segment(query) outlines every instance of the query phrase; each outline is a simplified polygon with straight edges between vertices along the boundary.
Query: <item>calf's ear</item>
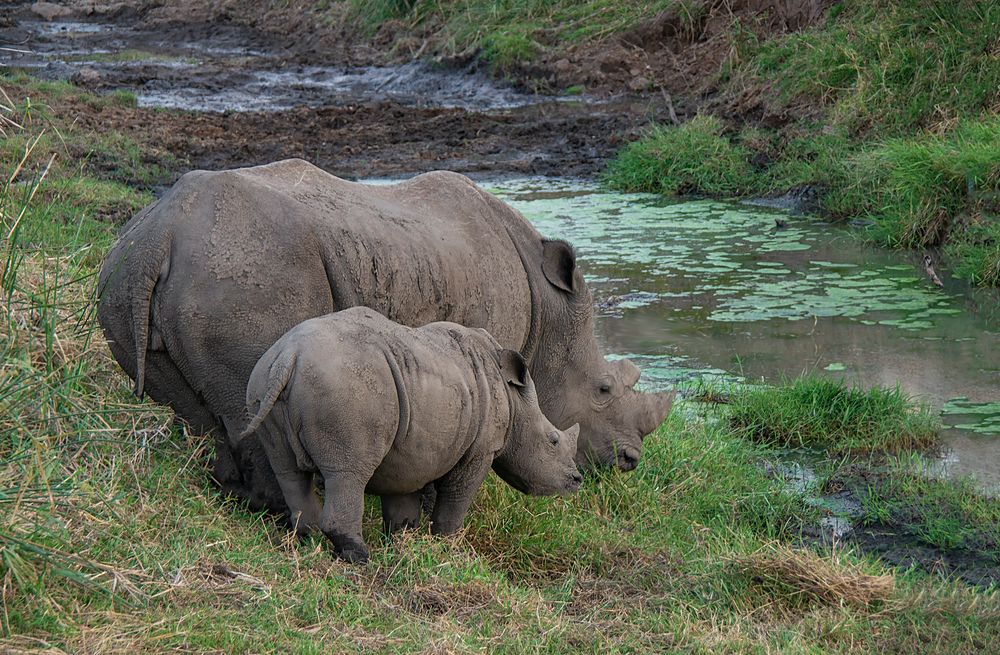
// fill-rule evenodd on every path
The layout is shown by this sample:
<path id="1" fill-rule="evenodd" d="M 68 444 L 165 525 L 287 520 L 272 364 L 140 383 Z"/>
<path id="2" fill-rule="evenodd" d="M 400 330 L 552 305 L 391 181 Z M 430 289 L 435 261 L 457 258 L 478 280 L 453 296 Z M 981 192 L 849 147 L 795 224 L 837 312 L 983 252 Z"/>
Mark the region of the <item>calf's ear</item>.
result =
<path id="1" fill-rule="evenodd" d="M 547 280 L 556 287 L 568 293 L 573 293 L 576 289 L 576 256 L 573 247 L 565 241 L 559 240 L 546 240 L 541 241 L 543 246 L 542 270 Z"/>
<path id="2" fill-rule="evenodd" d="M 508 349 L 502 349 L 499 355 L 499 360 L 501 372 L 506 383 L 518 387 L 523 387 L 527 386 L 528 371 L 526 363 L 519 352 Z"/>

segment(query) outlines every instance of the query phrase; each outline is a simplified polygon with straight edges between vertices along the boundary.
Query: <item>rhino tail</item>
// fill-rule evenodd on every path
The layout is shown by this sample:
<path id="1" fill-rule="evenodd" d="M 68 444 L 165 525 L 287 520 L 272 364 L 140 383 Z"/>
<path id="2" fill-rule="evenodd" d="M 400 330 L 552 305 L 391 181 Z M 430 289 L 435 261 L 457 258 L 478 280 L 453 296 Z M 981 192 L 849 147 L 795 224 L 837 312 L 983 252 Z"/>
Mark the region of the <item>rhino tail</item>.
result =
<path id="1" fill-rule="evenodd" d="M 240 435 L 239 439 L 245 438 L 258 429 L 260 425 L 270 412 L 278 398 L 283 391 L 289 380 L 295 367 L 296 359 L 296 350 L 282 350 L 269 366 L 264 394 L 260 401 L 260 405 L 256 414 Z"/>
<path id="2" fill-rule="evenodd" d="M 146 257 L 137 272 L 139 283 L 133 290 L 131 304 L 136 366 L 134 395 L 141 399 L 144 393 L 146 355 L 149 345 L 150 326 L 152 321 L 151 307 L 156 286 L 169 273 L 170 252 L 168 246 L 158 256 Z"/>

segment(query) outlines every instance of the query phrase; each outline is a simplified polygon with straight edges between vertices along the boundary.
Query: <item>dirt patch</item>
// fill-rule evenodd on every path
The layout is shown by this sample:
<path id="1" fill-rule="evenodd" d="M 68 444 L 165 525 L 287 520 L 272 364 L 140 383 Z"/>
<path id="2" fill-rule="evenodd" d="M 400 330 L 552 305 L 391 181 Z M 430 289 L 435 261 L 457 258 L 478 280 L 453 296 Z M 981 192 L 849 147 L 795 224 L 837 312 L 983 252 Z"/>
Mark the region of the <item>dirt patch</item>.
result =
<path id="1" fill-rule="evenodd" d="M 25 6 L 20 7 L 21 26 L 0 31 L 1 42 L 26 45 L 35 55 L 13 55 L 12 63 L 44 77 L 70 80 L 79 87 L 101 93 L 119 90 L 134 92 L 141 101 L 162 96 L 171 98 L 170 106 L 203 106 L 206 102 L 222 109 L 259 106 L 288 107 L 274 111 L 161 111 L 119 103 L 91 103 L 74 96 L 52 98 L 53 111 L 100 135 L 115 130 L 178 161 L 175 174 L 193 168 L 219 169 L 265 163 L 288 157 L 302 157 L 339 176 L 353 178 L 405 175 L 444 168 L 478 177 L 541 175 L 589 177 L 599 172 L 618 148 L 635 138 L 648 121 L 662 118 L 662 109 L 648 99 L 623 98 L 601 103 L 536 99 L 494 85 L 474 71 L 433 74 L 403 66 L 369 70 L 379 81 L 365 80 L 367 95 L 348 89 L 337 97 L 309 76 L 336 76 L 336 70 L 289 66 L 283 42 L 258 29 L 246 3 L 222 3 L 212 9 L 192 9 L 189 23 L 169 22 L 178 8 L 131 3 L 103 13 L 85 7 L 77 14 L 88 21 L 60 25 L 32 21 Z M 317 51 L 318 62 L 327 56 L 349 64 L 373 62 L 367 55 Z M 229 103 L 225 94 L 236 88 L 251 99 Z M 450 92 L 460 105 L 454 108 L 440 101 Z M 273 94 L 271 102 L 260 102 L 254 95 Z M 21 94 L 16 87 L 6 89 L 12 98 Z M 164 25 L 153 32 L 143 32 L 152 25 Z M 473 108 L 460 107 L 467 99 Z M 388 92 L 398 87 L 400 96 Z"/>
<path id="2" fill-rule="evenodd" d="M 317 108 L 294 107 L 266 113 L 152 113 L 144 109 L 80 110 L 78 122 L 103 132 L 110 128 L 168 152 L 189 168 L 223 168 L 258 164 L 295 156 L 307 159 L 337 175 L 352 178 L 402 175 L 436 169 L 449 169 L 475 176 L 529 175 L 594 176 L 622 145 L 635 139 L 649 121 L 666 122 L 685 119 L 707 104 L 724 105 L 725 113 L 779 126 L 792 118 L 786 109 L 773 109 L 766 90 L 748 90 L 739 97 L 720 98 L 715 87 L 718 68 L 730 54 L 739 28 L 763 35 L 803 29 L 823 17 L 828 0 L 711 0 L 660 14 L 626 32 L 579 45 L 550 44 L 537 61 L 504 72 L 523 89 L 559 90 L 580 85 L 596 96 L 615 97 L 610 103 L 552 102 L 495 110 L 423 107 L 377 96 L 345 102 L 327 97 L 322 85 L 305 88 L 281 107 L 307 103 Z M 435 35 L 397 21 L 384 24 L 373 36 L 364 34 L 348 20 L 344 2 L 319 11 L 309 2 L 272 3 L 129 0 L 115 4 L 81 0 L 69 3 L 72 18 L 96 29 L 80 38 L 81 46 L 118 52 L 139 46 L 169 60 L 130 62 L 95 70 L 53 61 L 40 69 L 45 76 L 68 78 L 84 88 L 102 92 L 120 88 L 157 98 L 165 87 L 172 100 L 157 103 L 185 107 L 185 94 L 170 86 L 181 78 L 190 90 L 190 107 L 212 102 L 219 89 L 245 83 L 252 108 L 258 75 L 290 74 L 297 84 L 272 80 L 271 88 L 296 87 L 299 79 L 321 74 L 307 67 L 325 64 L 352 67 L 390 64 L 431 57 L 476 76 L 474 52 L 451 57 L 446 44 L 435 42 Z M 24 2 L 13 13 L 24 25 L 4 30 L 4 43 L 32 43 L 24 27 L 40 20 Z M 188 61 L 191 43 L 199 43 L 197 66 Z M 131 42 L 122 27 L 138 32 Z"/>
<path id="3" fill-rule="evenodd" d="M 178 173 L 191 168 L 218 169 L 260 164 L 290 157 L 302 157 L 336 175 L 348 178 L 395 176 L 445 168 L 475 176 L 532 175 L 590 176 L 600 170 L 615 150 L 637 134 L 646 119 L 608 107 L 601 112 L 579 111 L 571 107 L 528 108 L 515 112 L 483 114 L 457 109 L 420 109 L 392 103 L 311 109 L 301 108 L 271 113 L 190 113 L 117 106 L 98 107 L 76 98 L 54 101 L 53 111 L 74 117 L 77 126 L 102 134 L 112 129 L 181 160 Z"/>
<path id="4" fill-rule="evenodd" d="M 966 522 L 957 514 L 958 508 L 943 503 L 923 511 L 933 512 L 929 520 L 914 509 L 909 514 L 893 510 L 885 511 L 879 517 L 860 509 L 860 515 L 852 519 L 852 527 L 844 536 L 842 541 L 893 566 L 906 569 L 915 567 L 926 572 L 960 579 L 971 585 L 986 587 L 1000 583 L 1000 563 L 996 554 L 996 545 L 989 542 L 988 535 L 980 535 L 981 530 L 992 526 L 965 526 L 977 532 L 960 546 L 942 547 L 931 544 L 923 534 L 926 530 L 920 525 L 936 518 L 946 521 L 954 519 L 955 525 L 962 525 Z M 863 508 L 870 497 L 879 498 L 878 504 L 884 506 L 885 499 L 893 496 L 891 475 L 902 474 L 851 466 L 826 482 L 823 499 L 837 499 L 840 504 Z M 828 539 L 808 530 L 802 537 L 805 542 L 829 545 Z"/>
<path id="5" fill-rule="evenodd" d="M 889 564 L 904 569 L 916 567 L 927 572 L 961 579 L 967 583 L 985 588 L 1000 583 L 1000 566 L 995 560 L 980 552 L 957 549 L 941 549 L 926 545 L 901 526 L 879 523 L 856 527 L 850 540 L 865 552 Z"/>
<path id="6" fill-rule="evenodd" d="M 655 99 L 661 106 L 667 97 L 681 120 L 706 103 L 735 116 L 752 117 L 763 123 L 779 125 L 789 121 L 788 111 L 769 101 L 771 91 L 757 87 L 724 98 L 718 95 L 718 75 L 723 64 L 734 52 L 741 40 L 748 38 L 764 39 L 809 28 L 822 20 L 834 0 L 706 0 L 678 4 L 624 32 L 576 44 L 553 41 L 555 32 L 541 28 L 531 36 L 545 48 L 538 58 L 497 72 L 524 88 L 551 93 L 578 86 L 597 96 L 629 95 Z M 317 10 L 317 3 L 297 0 L 285 3 L 258 3 L 236 0 L 208 3 L 192 0 L 164 3 L 159 0 L 128 0 L 117 3 L 77 0 L 68 3 L 75 15 L 86 20 L 111 21 L 157 32 L 163 43 L 209 40 L 221 48 L 237 43 L 278 55 L 283 62 L 358 66 L 398 64 L 420 59 L 433 60 L 443 65 L 465 67 L 478 61 L 478 50 L 457 51 L 437 31 L 433 19 L 414 26 L 398 20 L 384 22 L 373 35 L 353 23 L 345 3 L 334 3 Z M 24 4 L 20 16 L 27 15 Z"/>
<path id="7" fill-rule="evenodd" d="M 450 615 L 459 620 L 467 619 L 484 610 L 501 604 L 495 591 L 478 582 L 471 582 L 461 585 L 440 583 L 417 585 L 399 595 L 400 605 L 404 610 L 420 616 L 435 617 Z"/>

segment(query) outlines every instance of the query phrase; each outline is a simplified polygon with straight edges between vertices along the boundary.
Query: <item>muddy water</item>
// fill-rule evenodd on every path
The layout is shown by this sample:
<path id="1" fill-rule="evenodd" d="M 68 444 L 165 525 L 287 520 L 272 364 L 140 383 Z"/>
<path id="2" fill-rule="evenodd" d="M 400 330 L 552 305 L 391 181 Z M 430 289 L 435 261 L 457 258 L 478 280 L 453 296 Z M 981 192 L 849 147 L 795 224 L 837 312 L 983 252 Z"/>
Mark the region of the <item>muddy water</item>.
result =
<path id="1" fill-rule="evenodd" d="M 48 22 L 24 19 L 2 45 L 10 48 L 0 52 L 0 63 L 30 71 L 42 77 L 73 80 L 85 86 L 107 91 L 121 89 L 135 93 L 139 106 L 216 112 L 237 111 L 279 111 L 293 108 L 389 101 L 417 107 L 461 108 L 482 111 L 514 108 L 569 99 L 522 93 L 471 67 L 464 70 L 448 69 L 418 62 L 394 66 L 323 66 L 290 64 L 236 30 L 220 31 L 209 36 L 179 38 L 161 33 L 144 31 L 127 26 L 74 21 Z"/>
<path id="2" fill-rule="evenodd" d="M 492 190 L 519 209 L 545 235 L 569 239 L 576 247 L 599 306 L 598 334 L 607 352 L 632 357 L 643 367 L 643 383 L 649 387 L 669 387 L 704 376 L 773 381 L 809 372 L 868 385 L 899 385 L 905 392 L 943 410 L 948 451 L 941 464 L 951 474 L 973 474 L 986 488 L 1000 486 L 1000 304 L 994 294 L 975 295 L 961 282 L 947 280 L 944 290 L 929 284 L 917 262 L 901 254 L 863 246 L 848 230 L 781 212 L 742 204 L 702 200 L 675 203 L 646 195 L 601 193 L 594 184 L 540 180 L 517 180 L 489 185 Z"/>

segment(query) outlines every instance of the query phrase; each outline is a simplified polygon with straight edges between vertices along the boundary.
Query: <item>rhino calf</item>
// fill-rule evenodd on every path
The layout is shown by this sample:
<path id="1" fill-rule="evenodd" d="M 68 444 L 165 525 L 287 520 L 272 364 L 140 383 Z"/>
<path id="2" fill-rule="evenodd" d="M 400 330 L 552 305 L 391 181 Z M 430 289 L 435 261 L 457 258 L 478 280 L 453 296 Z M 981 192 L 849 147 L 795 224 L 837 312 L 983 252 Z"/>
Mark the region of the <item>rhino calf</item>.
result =
<path id="1" fill-rule="evenodd" d="M 492 467 L 505 482 L 528 495 L 572 494 L 583 481 L 574 461 L 579 425 L 560 432 L 540 411 L 532 378 L 520 353 L 501 347 L 487 331 L 442 321 L 414 329 L 397 324 L 370 309 L 358 307 L 304 321 L 287 332 L 259 359 L 251 374 L 246 396 L 248 413 L 254 415 L 241 438 L 257 431 L 291 513 L 292 523 L 301 533 L 319 529 L 331 540 L 338 555 L 351 562 L 367 561 L 368 552 L 361 535 L 364 492 L 381 495 L 386 531 L 417 525 L 420 508 L 420 491 L 428 482 L 436 482 L 437 495 L 430 521 L 433 534 L 448 534 L 460 529 L 475 493 Z M 321 504 L 313 488 L 312 472 L 323 475 L 325 494 Z"/>

